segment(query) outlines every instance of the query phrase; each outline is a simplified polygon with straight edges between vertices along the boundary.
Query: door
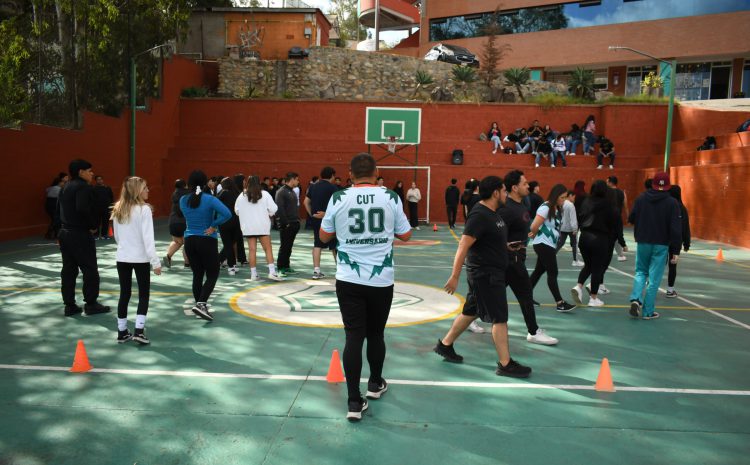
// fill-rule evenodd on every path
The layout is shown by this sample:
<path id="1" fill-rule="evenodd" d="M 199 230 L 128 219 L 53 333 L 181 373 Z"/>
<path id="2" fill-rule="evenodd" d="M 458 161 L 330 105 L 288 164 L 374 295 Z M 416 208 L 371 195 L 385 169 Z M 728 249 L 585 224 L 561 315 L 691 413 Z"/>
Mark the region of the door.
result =
<path id="1" fill-rule="evenodd" d="M 732 68 L 723 66 L 721 67 L 712 67 L 711 74 L 710 94 L 709 99 L 725 99 L 729 97 L 731 69 Z"/>

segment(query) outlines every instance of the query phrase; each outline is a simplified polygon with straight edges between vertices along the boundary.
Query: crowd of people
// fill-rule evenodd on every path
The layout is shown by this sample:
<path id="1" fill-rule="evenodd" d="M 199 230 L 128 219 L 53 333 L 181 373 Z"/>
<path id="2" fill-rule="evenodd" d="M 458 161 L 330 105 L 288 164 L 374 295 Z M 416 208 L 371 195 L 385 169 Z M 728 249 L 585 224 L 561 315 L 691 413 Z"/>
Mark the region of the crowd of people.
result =
<path id="1" fill-rule="evenodd" d="M 503 138 L 498 122 L 492 122 L 485 138 L 492 143 L 492 154 L 496 154 L 500 150 L 506 154 L 530 154 L 534 156 L 535 168 L 539 168 L 544 160 L 548 160 L 551 168 L 559 166 L 567 167 L 567 157 L 576 156 L 577 147 L 582 145 L 582 155 L 587 156 L 596 156 L 597 169 L 603 169 L 606 157 L 609 169 L 614 169 L 616 156 L 614 143 L 602 134 L 597 136 L 596 122 L 594 115 L 589 115 L 581 126 L 574 123 L 567 132 L 553 130 L 549 124 L 541 126 L 538 120 L 534 120 L 531 126 L 527 128 L 517 128 Z M 598 143 L 599 149 L 595 150 Z"/>
<path id="2" fill-rule="evenodd" d="M 409 240 L 412 230 L 419 229 L 417 206 L 422 197 L 414 182 L 405 194 L 401 180 L 390 191 L 378 175 L 375 160 L 369 154 L 358 154 L 351 160 L 349 187 L 342 186 L 334 168 L 326 166 L 301 195 L 299 174 L 290 171 L 281 179 L 252 176 L 210 177 L 196 169 L 185 179 L 176 179 L 168 225 L 171 241 L 162 259 L 157 251 L 147 181 L 134 175 L 125 179 L 117 201 L 87 160 L 72 160 L 68 174 L 60 174 L 48 191 L 45 206 L 51 218 L 50 230 L 58 239 L 62 256 L 61 286 L 65 316 L 106 313 L 111 309 L 99 302 L 99 277 L 94 239 L 108 237 L 110 220 L 117 245 L 116 260 L 120 289 L 117 312 L 117 342 L 151 343 L 145 332 L 150 293 L 150 276 L 173 266 L 173 257 L 182 249 L 185 267 L 192 271 L 193 314 L 206 321 L 215 319 L 209 301 L 223 266 L 232 277 L 243 263 L 249 265 L 251 281 L 261 280 L 256 257 L 258 242 L 266 256 L 267 279 L 278 281 L 297 273 L 289 260 L 301 225 L 300 206 L 304 207 L 314 234 L 312 280 L 325 277 L 320 265 L 323 250 L 330 250 L 336 264 L 336 290 L 346 334 L 343 362 L 347 375 L 349 420 L 358 421 L 368 406 L 366 399 L 379 399 L 389 387 L 382 374 L 385 353 L 384 330 L 392 302 L 394 277 L 393 239 Z M 557 311 L 567 313 L 584 303 L 584 288 L 589 293 L 588 307 L 604 306 L 600 296 L 610 293 L 604 284 L 606 271 L 617 249 L 618 260 L 624 260 L 623 215 L 635 226 L 636 274 L 630 299 L 630 316 L 648 320 L 660 317 L 653 305 L 665 265 L 669 264 L 669 297 L 677 297 L 674 287 L 679 252 L 690 248 L 689 220 L 678 186 L 671 186 L 667 173 L 658 173 L 628 211 L 626 197 L 615 176 L 595 181 L 588 191 L 582 180 L 571 189 L 556 183 L 544 197 L 539 182 L 527 180 L 523 172 L 513 169 L 502 178 L 495 176 L 468 180 L 462 193 L 453 178 L 445 193 L 449 227 L 454 229 L 459 205 L 466 222 L 445 290 L 454 293 L 464 267 L 469 289 L 463 311 L 433 349 L 447 361 L 459 363 L 464 359 L 454 350 L 454 343 L 465 330 L 485 332 L 476 320 L 492 323 L 492 335 L 498 358 L 497 375 L 527 378 L 532 370 L 511 358 L 508 339 L 506 286 L 510 287 L 519 302 L 530 343 L 552 345 L 559 342 L 536 323 L 534 288 L 544 274 Z M 562 296 L 558 283 L 558 253 L 570 238 L 574 266 L 581 267 L 569 304 Z M 359 391 L 363 343 L 367 341 L 370 376 L 365 397 Z M 139 296 L 133 333 L 129 329 L 128 312 L 134 273 Z M 83 275 L 84 308 L 76 304 L 75 285 L 79 269 Z M 278 261 L 274 260 L 270 230 L 279 229 Z M 528 275 L 526 261 L 529 245 L 537 256 L 533 273 Z M 357 244 L 377 245 L 364 249 Z M 405 202 L 412 219 L 407 220 Z"/>

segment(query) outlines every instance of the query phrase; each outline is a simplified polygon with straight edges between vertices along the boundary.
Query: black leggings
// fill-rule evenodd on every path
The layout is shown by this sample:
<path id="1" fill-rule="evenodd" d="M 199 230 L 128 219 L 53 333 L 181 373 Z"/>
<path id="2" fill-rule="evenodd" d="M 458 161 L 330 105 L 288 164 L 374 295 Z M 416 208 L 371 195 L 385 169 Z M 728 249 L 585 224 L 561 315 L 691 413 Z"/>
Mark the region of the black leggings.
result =
<path id="1" fill-rule="evenodd" d="M 603 277 L 613 253 L 610 248 L 610 238 L 606 235 L 599 235 L 586 231 L 581 234 L 579 246 L 584 262 L 584 266 L 579 274 L 577 282 L 583 284 L 591 276 L 591 294 L 598 294 L 599 287 L 603 281 Z M 606 255 L 609 251 L 609 257 Z"/>
<path id="2" fill-rule="evenodd" d="M 668 256 L 668 263 L 667 261 L 668 269 L 668 287 L 674 287 L 676 279 L 677 271 L 677 264 L 672 262 L 674 255 L 670 253 Z"/>
<path id="3" fill-rule="evenodd" d="M 409 215 L 410 223 L 411 227 L 416 227 L 419 225 L 418 220 L 418 203 L 416 202 L 408 202 L 409 206 Z"/>
<path id="4" fill-rule="evenodd" d="M 118 318 L 123 319 L 127 318 L 128 312 L 128 306 L 132 292 L 132 274 L 134 270 L 138 286 L 138 300 L 137 315 L 147 315 L 150 295 L 150 263 L 135 263 L 117 262 L 117 269 L 120 285 L 120 295 L 118 305 Z"/>
<path id="5" fill-rule="evenodd" d="M 218 258 L 217 241 L 215 238 L 207 236 L 189 236 L 185 238 L 184 249 L 188 257 L 193 274 L 192 292 L 196 302 L 201 302 L 206 303 L 210 297 L 219 275 L 220 266 Z M 204 283 L 204 275 L 206 279 Z"/>
<path id="6" fill-rule="evenodd" d="M 556 248 L 542 244 L 536 244 L 532 246 L 537 255 L 537 262 L 530 278 L 532 289 L 536 286 L 542 275 L 546 272 L 548 286 L 556 302 L 563 301 L 557 282 L 558 270 L 556 258 Z"/>
<path id="7" fill-rule="evenodd" d="M 564 245 L 566 241 L 567 237 L 570 237 L 570 241 L 572 250 L 573 260 L 577 262 L 578 248 L 578 241 L 576 232 L 568 232 L 562 231 L 559 239 L 557 244 L 556 251 L 560 252 L 559 251 Z"/>
<path id="8" fill-rule="evenodd" d="M 346 376 L 349 400 L 358 400 L 361 396 L 359 388 L 362 366 L 362 348 L 367 338 L 367 358 L 370 369 L 370 381 L 377 382 L 381 381 L 386 348 L 384 338 L 384 330 L 390 311 L 393 295 L 393 285 L 386 287 L 373 287 L 336 280 L 336 291 L 346 335 L 346 342 L 343 354 L 343 363 Z"/>
<path id="9" fill-rule="evenodd" d="M 238 258 L 235 252 L 235 248 L 237 248 L 237 254 L 239 254 L 239 244 L 242 243 L 242 233 L 240 227 L 239 218 L 234 217 L 219 227 L 220 237 L 222 241 L 224 255 L 227 261 L 227 266 L 231 268 L 235 266 Z"/>

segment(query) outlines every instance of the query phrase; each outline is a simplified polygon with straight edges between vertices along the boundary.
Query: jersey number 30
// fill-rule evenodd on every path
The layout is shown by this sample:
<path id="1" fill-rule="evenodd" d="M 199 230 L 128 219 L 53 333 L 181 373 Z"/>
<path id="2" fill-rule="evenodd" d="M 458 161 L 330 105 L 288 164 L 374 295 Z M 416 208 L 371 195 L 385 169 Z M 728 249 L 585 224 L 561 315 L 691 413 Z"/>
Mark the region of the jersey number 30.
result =
<path id="1" fill-rule="evenodd" d="M 349 210 L 349 218 L 354 220 L 354 224 L 349 226 L 349 232 L 353 234 L 359 234 L 364 233 L 366 228 L 371 233 L 381 233 L 385 230 L 384 221 L 385 214 L 382 208 L 369 208 L 365 214 L 365 209 L 357 208 L 353 208 Z M 367 221 L 365 224 L 365 217 L 367 217 Z"/>

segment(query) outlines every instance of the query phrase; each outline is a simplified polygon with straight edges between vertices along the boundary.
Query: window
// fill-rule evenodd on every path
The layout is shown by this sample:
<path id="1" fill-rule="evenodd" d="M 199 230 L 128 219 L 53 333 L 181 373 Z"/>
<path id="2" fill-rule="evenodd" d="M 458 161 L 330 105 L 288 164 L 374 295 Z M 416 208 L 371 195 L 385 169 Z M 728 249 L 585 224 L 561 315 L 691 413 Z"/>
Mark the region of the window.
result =
<path id="1" fill-rule="evenodd" d="M 677 64 L 675 80 L 675 97 L 681 100 L 703 100 L 709 98 L 711 70 L 711 63 L 692 63 L 688 64 Z"/>
<path id="2" fill-rule="evenodd" d="M 546 74 L 546 81 L 553 82 L 564 84 L 567 86 L 570 78 L 573 72 L 571 69 L 566 71 L 548 71 Z M 606 68 L 592 70 L 594 71 L 594 90 L 606 90 L 608 87 L 608 69 Z"/>
<path id="3" fill-rule="evenodd" d="M 645 77 L 651 72 L 657 73 L 657 66 L 653 65 L 652 66 L 630 67 L 627 68 L 627 72 L 625 94 L 627 96 L 639 95 L 641 92 L 641 85 Z"/>
<path id="4" fill-rule="evenodd" d="M 692 16 L 743 11 L 750 11 L 750 0 L 718 0 L 714 1 L 692 0 L 681 0 L 679 9 L 673 7 L 673 3 L 661 0 L 588 0 L 502 11 L 497 21 L 504 34 L 510 34 L 574 28 Z M 430 20 L 430 41 L 437 41 L 485 36 L 486 26 L 495 20 L 494 12 L 490 12 Z"/>
<path id="5" fill-rule="evenodd" d="M 741 85 L 741 89 L 744 94 L 746 98 L 750 96 L 750 60 L 746 60 L 743 68 Z"/>

